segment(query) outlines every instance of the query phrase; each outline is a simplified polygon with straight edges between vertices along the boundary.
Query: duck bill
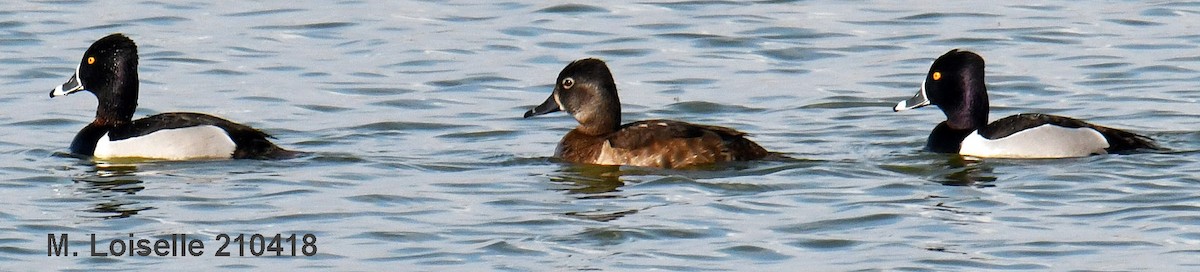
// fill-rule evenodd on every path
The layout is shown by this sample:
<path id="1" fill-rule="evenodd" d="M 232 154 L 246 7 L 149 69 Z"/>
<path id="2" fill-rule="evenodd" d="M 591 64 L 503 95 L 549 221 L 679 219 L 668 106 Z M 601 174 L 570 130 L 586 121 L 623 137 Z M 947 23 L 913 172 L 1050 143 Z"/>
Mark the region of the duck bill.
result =
<path id="1" fill-rule="evenodd" d="M 543 103 L 528 111 L 524 114 L 524 118 L 528 118 L 534 116 L 561 111 L 563 109 L 558 101 L 558 96 L 556 91 L 551 96 L 546 99 Z"/>
<path id="2" fill-rule="evenodd" d="M 906 100 L 900 102 L 893 108 L 894 112 L 913 109 L 923 107 L 931 104 L 930 100 L 929 102 L 924 82 L 922 85 L 918 93 L 916 93 L 913 97 Z"/>
<path id="3" fill-rule="evenodd" d="M 83 90 L 83 87 L 80 81 L 78 76 L 78 72 L 74 73 L 68 80 L 68 81 L 54 88 L 49 94 L 51 98 L 60 96 L 64 96 Z"/>

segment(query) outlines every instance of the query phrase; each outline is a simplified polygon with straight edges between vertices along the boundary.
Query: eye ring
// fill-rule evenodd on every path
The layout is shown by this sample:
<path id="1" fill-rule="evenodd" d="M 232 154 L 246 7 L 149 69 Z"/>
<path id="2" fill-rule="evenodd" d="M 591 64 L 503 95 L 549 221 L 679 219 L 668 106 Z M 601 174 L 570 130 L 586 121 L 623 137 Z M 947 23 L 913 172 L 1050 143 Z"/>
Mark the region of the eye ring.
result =
<path id="1" fill-rule="evenodd" d="M 574 84 L 574 80 L 573 79 L 568 77 L 563 79 L 561 84 L 563 89 L 568 89 L 572 88 Z"/>
<path id="2" fill-rule="evenodd" d="M 89 64 L 90 65 L 95 63 L 95 58 L 93 57 L 88 57 L 87 60 L 87 64 Z"/>
<path id="3" fill-rule="evenodd" d="M 936 81 L 941 79 L 942 75 L 940 72 L 934 72 L 931 77 L 932 77 L 932 79 Z"/>

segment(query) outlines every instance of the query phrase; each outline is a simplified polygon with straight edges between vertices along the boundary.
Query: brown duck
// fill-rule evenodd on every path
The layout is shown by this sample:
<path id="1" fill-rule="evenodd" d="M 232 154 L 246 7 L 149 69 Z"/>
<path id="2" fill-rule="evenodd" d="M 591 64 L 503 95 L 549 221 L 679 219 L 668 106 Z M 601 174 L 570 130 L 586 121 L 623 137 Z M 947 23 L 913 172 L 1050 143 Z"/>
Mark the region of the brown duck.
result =
<path id="1" fill-rule="evenodd" d="M 557 147 L 555 157 L 569 162 L 605 165 L 624 165 L 669 168 L 679 168 L 724 162 L 762 159 L 771 153 L 745 137 L 746 133 L 724 127 L 692 124 L 684 122 L 667 120 L 647 120 L 621 125 L 620 103 L 612 74 L 604 62 L 598 59 L 587 58 L 571 62 L 558 75 L 553 93 L 545 102 L 524 114 L 524 118 L 560 111 L 567 111 L 581 124 L 566 134 Z"/>

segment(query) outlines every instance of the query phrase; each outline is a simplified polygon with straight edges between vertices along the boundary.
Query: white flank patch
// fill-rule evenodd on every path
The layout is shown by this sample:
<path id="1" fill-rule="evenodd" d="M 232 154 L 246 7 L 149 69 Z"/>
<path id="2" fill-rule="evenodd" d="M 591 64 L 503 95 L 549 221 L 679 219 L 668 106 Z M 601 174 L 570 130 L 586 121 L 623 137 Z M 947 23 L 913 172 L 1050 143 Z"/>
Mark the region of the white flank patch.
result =
<path id="1" fill-rule="evenodd" d="M 608 141 L 602 142 L 600 153 L 597 158 L 595 164 L 604 165 L 622 165 L 626 164 L 628 160 L 638 158 L 623 158 L 619 156 L 624 152 L 611 147 L 611 143 Z"/>
<path id="2" fill-rule="evenodd" d="M 1015 133 L 1006 137 L 994 140 L 990 140 L 979 135 L 977 131 L 969 135 L 962 143 L 962 147 L 959 153 L 963 155 L 978 157 L 1005 158 L 1056 158 L 1081 157 L 1096 154 L 1106 154 L 1105 148 L 1110 147 L 1106 139 L 1099 132 L 1089 128 L 1069 128 L 1046 124 Z"/>
<path id="3" fill-rule="evenodd" d="M 216 126 L 205 125 L 184 128 L 159 130 L 149 134 L 138 137 L 115 141 L 110 141 L 107 134 L 102 137 L 97 144 L 93 156 L 100 159 L 121 158 L 140 158 L 174 160 L 201 159 L 226 159 L 231 157 L 235 149 L 236 145 L 224 130 Z"/>

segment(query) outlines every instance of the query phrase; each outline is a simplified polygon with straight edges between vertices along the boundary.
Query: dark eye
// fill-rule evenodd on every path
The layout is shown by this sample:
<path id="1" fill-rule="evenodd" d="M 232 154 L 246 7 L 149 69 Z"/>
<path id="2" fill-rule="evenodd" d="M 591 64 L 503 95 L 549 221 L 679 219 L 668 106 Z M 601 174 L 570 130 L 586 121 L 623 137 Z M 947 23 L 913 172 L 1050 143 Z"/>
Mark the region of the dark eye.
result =
<path id="1" fill-rule="evenodd" d="M 563 88 L 564 89 L 568 89 L 572 88 L 574 84 L 574 80 L 571 78 L 567 78 L 563 79 L 561 84 Z"/>

